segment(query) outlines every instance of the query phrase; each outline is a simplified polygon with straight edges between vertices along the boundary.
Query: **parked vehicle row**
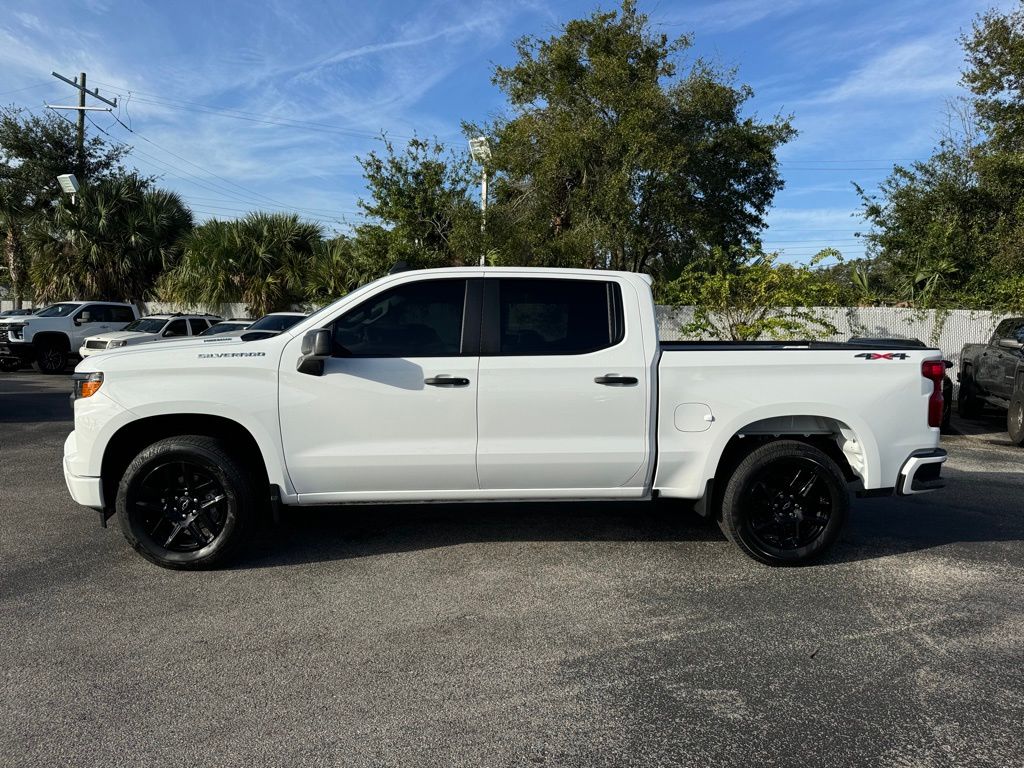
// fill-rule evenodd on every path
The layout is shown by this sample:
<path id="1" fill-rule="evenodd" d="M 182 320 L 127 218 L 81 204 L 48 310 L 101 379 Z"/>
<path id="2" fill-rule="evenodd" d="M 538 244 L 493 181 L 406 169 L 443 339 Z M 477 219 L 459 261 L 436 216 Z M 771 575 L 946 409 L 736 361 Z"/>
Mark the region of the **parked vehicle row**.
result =
<path id="1" fill-rule="evenodd" d="M 958 412 L 965 418 L 976 418 L 986 405 L 1007 411 L 1007 433 L 1014 444 L 1024 447 L 1024 317 L 1008 318 L 1000 323 L 986 343 L 964 345 L 961 354 L 959 374 Z"/>
<path id="2" fill-rule="evenodd" d="M 10 310 L 0 313 L 0 371 L 13 371 L 34 363 L 41 372 L 51 374 L 63 372 L 73 358 L 84 358 L 146 343 L 199 336 L 251 332 L 254 338 L 263 338 L 277 334 L 305 317 L 304 313 L 292 312 L 271 313 L 256 321 L 246 318 L 223 320 L 218 316 L 206 314 L 156 314 L 140 318 L 135 304 L 116 302 L 61 302 L 39 310 Z"/>

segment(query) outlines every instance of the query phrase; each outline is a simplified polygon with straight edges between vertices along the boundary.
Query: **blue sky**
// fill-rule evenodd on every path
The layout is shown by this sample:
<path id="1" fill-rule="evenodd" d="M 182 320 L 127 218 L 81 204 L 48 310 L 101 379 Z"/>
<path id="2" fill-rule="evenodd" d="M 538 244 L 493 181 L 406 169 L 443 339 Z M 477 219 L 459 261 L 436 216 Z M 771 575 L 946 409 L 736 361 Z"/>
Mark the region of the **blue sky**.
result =
<path id="1" fill-rule="evenodd" d="M 89 132 L 102 130 L 134 147 L 132 163 L 183 195 L 199 219 L 236 217 L 256 208 L 295 210 L 338 231 L 360 220 L 356 201 L 364 192 L 356 156 L 378 147 L 381 130 L 399 141 L 417 132 L 462 147 L 459 120 L 482 120 L 504 109 L 502 94 L 489 82 L 493 65 L 512 62 L 512 41 L 524 34 L 552 35 L 567 19 L 587 15 L 597 6 L 582 2 L 506 2 L 446 0 L 355 2 L 348 0 L 246 0 L 152 2 L 5 0 L 0 22 L 0 100 L 42 112 L 44 104 L 72 104 L 76 91 L 49 76 L 52 69 L 69 76 L 86 71 L 89 86 L 120 99 L 116 116 L 93 112 Z M 956 38 L 989 3 L 961 0 L 949 1 L 722 0 L 718 2 L 641 1 L 655 27 L 671 35 L 693 33 L 694 54 L 738 70 L 738 80 L 755 88 L 750 110 L 764 117 L 790 112 L 801 135 L 779 152 L 786 188 L 777 196 L 763 239 L 790 261 L 805 261 L 821 247 L 835 246 L 849 259 L 864 253 L 853 233 L 863 229 L 852 181 L 872 190 L 894 164 L 927 157 L 946 122 L 946 103 L 957 95 L 962 55 Z"/>

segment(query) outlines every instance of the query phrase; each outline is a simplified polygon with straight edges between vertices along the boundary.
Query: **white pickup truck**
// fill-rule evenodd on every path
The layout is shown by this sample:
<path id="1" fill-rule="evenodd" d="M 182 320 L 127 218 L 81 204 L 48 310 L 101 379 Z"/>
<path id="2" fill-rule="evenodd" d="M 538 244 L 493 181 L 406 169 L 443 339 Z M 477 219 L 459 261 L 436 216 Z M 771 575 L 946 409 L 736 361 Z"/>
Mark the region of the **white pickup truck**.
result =
<path id="1" fill-rule="evenodd" d="M 818 558 L 834 542 L 846 517 L 851 489 L 862 495 L 906 495 L 941 487 L 940 470 L 947 454 L 938 447 L 944 365 L 938 350 L 829 343 L 659 343 L 649 279 L 634 273 L 482 267 L 402 272 L 368 284 L 276 336 L 250 341 L 224 334 L 143 346 L 84 360 L 75 372 L 75 428 L 65 443 L 64 472 L 71 496 L 106 519 L 116 511 L 126 538 L 144 557 L 164 567 L 195 568 L 216 565 L 235 552 L 260 516 L 281 506 L 370 502 L 497 501 L 666 498 L 697 501 L 698 512 L 717 517 L 725 534 L 749 555 L 768 564 L 798 564 Z"/>
<path id="2" fill-rule="evenodd" d="M 79 350 L 89 336 L 123 329 L 139 317 L 137 308 L 130 303 L 87 301 L 76 301 L 53 304 L 28 316 L 15 318 L 0 324 L 0 355 L 18 359 L 23 363 L 34 362 L 42 373 L 59 374 L 66 368 L 69 358 Z"/>

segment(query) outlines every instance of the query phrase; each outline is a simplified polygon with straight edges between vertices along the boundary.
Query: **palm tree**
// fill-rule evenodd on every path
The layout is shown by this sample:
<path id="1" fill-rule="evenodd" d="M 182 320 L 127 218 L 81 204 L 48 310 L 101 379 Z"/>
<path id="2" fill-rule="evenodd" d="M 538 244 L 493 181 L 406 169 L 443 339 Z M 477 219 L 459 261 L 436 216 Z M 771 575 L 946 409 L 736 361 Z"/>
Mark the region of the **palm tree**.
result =
<path id="1" fill-rule="evenodd" d="M 27 232 L 28 247 L 32 257 L 30 274 L 37 298 L 44 301 L 71 298 L 106 300 L 143 300 L 151 293 L 159 276 L 177 263 L 181 238 L 192 229 L 192 214 L 176 193 L 151 188 L 147 181 L 131 175 L 101 181 L 81 189 L 74 203 L 61 201 L 51 210 L 37 216 Z"/>
<path id="2" fill-rule="evenodd" d="M 12 184 L 0 185 L 0 231 L 3 241 L 3 265 L 7 272 L 7 278 L 14 301 L 15 308 L 20 310 L 24 285 L 24 252 L 22 235 L 26 218 L 22 195 L 18 193 Z"/>
<path id="3" fill-rule="evenodd" d="M 180 303 L 213 305 L 234 302 L 244 302 L 254 317 L 285 308 L 303 299 L 306 276 L 322 238 L 319 226 L 301 220 L 294 214 L 254 212 L 237 221 L 211 220 L 195 229 L 182 241 L 182 261 L 161 280 L 160 291 L 163 299 Z"/>

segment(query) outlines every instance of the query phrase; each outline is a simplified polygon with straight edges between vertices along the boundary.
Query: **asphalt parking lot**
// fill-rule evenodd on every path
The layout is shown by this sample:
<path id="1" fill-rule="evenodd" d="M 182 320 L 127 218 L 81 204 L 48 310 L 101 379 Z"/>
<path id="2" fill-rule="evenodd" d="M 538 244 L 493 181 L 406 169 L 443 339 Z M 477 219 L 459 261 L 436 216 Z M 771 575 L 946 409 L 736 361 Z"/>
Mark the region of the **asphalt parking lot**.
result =
<path id="1" fill-rule="evenodd" d="M 182 574 L 153 567 L 129 549 L 115 523 L 107 530 L 66 495 L 60 468 L 63 439 L 71 428 L 67 377 L 0 373 L 0 765 L 433 766 L 848 766 L 1020 766 L 1024 755 L 1024 449 L 1011 448 L 998 417 L 954 425 L 964 434 L 947 438 L 947 489 L 913 499 L 856 501 L 846 533 L 828 561 L 806 569 L 770 569 L 745 558 L 692 512 L 667 504 L 471 505 L 323 509 L 295 513 L 231 570 Z"/>

